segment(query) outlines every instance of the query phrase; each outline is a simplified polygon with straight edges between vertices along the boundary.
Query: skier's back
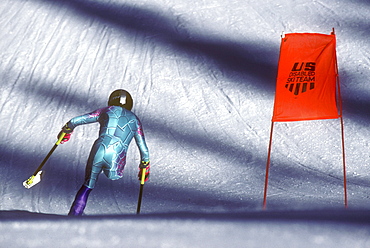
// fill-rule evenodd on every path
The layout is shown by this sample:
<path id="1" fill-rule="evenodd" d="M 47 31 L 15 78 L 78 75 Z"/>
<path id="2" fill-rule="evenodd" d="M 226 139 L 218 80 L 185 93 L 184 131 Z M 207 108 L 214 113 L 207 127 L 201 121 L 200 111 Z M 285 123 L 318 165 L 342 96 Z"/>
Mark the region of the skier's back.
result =
<path id="1" fill-rule="evenodd" d="M 114 180 L 121 178 L 123 174 L 124 167 L 126 163 L 126 156 L 129 145 L 133 138 L 134 138 L 139 149 L 141 157 L 141 168 L 146 167 L 149 174 L 149 154 L 140 120 L 134 113 L 130 111 L 132 107 L 132 99 L 129 93 L 123 90 L 116 90 L 111 95 L 109 99 L 108 106 L 83 115 L 72 118 L 63 128 L 63 132 L 70 134 L 77 126 L 90 123 L 99 122 L 100 124 L 99 137 L 94 143 L 89 156 L 86 167 L 85 180 L 84 184 L 78 192 L 70 210 L 69 215 L 82 215 L 90 191 L 94 188 L 99 175 L 102 171 L 109 179 Z M 70 135 L 66 135 L 65 141 L 69 140 Z"/>

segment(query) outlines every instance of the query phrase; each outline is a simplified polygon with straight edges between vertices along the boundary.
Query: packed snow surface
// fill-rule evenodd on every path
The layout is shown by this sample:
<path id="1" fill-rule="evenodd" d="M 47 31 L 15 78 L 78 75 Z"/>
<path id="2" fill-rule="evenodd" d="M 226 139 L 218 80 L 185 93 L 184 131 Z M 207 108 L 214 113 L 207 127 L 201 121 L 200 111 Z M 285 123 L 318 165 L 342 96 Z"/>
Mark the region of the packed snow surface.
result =
<path id="1" fill-rule="evenodd" d="M 286 247 L 370 247 L 369 151 L 370 89 L 370 2 L 366 0 L 199 0 L 2 0 L 0 4 L 0 113 L 1 117 L 0 164 L 0 245 L 6 247 Z M 275 123 L 266 210 L 262 208 L 265 173 L 281 33 L 330 33 L 334 27 L 336 33 L 339 74 L 342 93 L 348 202 L 348 208 L 344 208 L 343 167 L 340 120 L 311 121 Z M 66 215 L 77 191 L 83 182 L 85 165 L 91 146 L 98 134 L 98 123 L 77 127 L 70 141 L 58 147 L 45 165 L 43 181 L 28 190 L 21 185 L 34 171 L 52 147 L 63 124 L 73 117 L 106 106 L 109 94 L 119 87 L 128 90 L 134 98 L 134 111 L 142 121 L 151 156 L 151 179 L 145 183 L 141 214 L 136 215 L 139 187 L 137 178 L 139 154 L 134 142 L 130 147 L 124 177 L 117 181 L 109 181 L 103 174 L 90 196 L 84 217 L 70 219 Z"/>

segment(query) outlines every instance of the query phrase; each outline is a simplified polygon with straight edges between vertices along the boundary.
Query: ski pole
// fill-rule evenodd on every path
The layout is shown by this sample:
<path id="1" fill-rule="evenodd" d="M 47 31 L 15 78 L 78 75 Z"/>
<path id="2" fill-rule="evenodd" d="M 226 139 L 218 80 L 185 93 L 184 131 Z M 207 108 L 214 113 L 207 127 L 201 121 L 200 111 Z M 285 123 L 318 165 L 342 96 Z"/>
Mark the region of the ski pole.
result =
<path id="1" fill-rule="evenodd" d="M 28 189 L 32 187 L 41 181 L 41 176 L 42 172 L 41 170 L 44 165 L 52 154 L 63 139 L 66 133 L 62 132 L 60 136 L 57 141 L 44 159 L 38 167 L 31 177 L 23 182 L 23 186 Z"/>
<path id="2" fill-rule="evenodd" d="M 146 168 L 142 168 L 142 171 L 140 185 L 140 190 L 138 199 L 137 214 L 139 214 L 140 213 L 141 205 L 143 190 L 145 180 Z"/>

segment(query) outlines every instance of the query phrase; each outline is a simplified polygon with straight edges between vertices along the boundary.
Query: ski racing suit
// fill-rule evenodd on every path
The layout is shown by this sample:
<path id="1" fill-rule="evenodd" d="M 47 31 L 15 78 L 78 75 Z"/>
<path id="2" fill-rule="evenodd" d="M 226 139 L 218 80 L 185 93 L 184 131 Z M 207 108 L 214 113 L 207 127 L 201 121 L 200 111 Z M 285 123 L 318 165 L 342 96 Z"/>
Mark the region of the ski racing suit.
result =
<path id="1" fill-rule="evenodd" d="M 146 143 L 141 123 L 137 116 L 132 112 L 119 106 L 108 106 L 83 115 L 72 118 L 66 125 L 72 132 L 75 127 L 80 125 L 98 122 L 100 123 L 99 137 L 93 144 L 86 166 L 84 187 L 85 186 L 90 189 L 94 188 L 99 175 L 103 171 L 106 176 L 112 180 L 116 180 L 122 178 L 124 169 L 126 162 L 126 156 L 129 145 L 133 138 L 134 138 L 139 149 L 142 162 L 149 162 L 149 152 Z"/>

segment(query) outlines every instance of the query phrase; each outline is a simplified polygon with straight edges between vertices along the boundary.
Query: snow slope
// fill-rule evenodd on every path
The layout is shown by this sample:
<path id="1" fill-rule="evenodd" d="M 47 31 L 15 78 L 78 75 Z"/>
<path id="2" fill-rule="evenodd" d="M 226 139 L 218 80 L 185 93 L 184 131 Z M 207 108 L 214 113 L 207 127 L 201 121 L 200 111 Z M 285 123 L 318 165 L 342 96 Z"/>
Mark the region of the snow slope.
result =
<path id="1" fill-rule="evenodd" d="M 72 247 L 100 247 L 109 243 L 110 247 L 121 247 L 122 243 L 150 247 L 224 247 L 229 244 L 250 247 L 346 247 L 369 247 L 369 166 L 369 108 L 370 47 L 369 43 L 370 3 L 366 0 L 277 0 L 226 0 L 187 1 L 183 0 L 3 0 L 0 4 L 0 78 L 2 89 L 0 93 L 1 136 L 0 147 L 0 215 L 1 243 L 8 247 L 38 247 L 56 242 Z M 277 123 L 274 131 L 272 161 L 266 211 L 262 210 L 264 179 L 281 32 L 330 33 L 334 26 L 337 37 L 337 50 L 344 112 L 349 209 L 343 210 L 343 177 L 339 120 L 286 123 Z M 151 154 L 152 177 L 145 187 L 141 216 L 135 215 L 139 186 L 136 178 L 139 155 L 135 146 L 131 146 L 124 178 L 118 181 L 109 181 L 102 175 L 95 190 L 91 194 L 83 219 L 71 219 L 59 215 L 66 215 L 76 192 L 82 184 L 85 164 L 91 146 L 97 135 L 97 124 L 77 128 L 71 140 L 57 149 L 45 166 L 45 176 L 40 184 L 27 191 L 21 183 L 30 176 L 51 148 L 62 125 L 71 118 L 106 105 L 110 92 L 118 88 L 128 89 L 135 99 L 134 112 L 141 118 Z"/>

